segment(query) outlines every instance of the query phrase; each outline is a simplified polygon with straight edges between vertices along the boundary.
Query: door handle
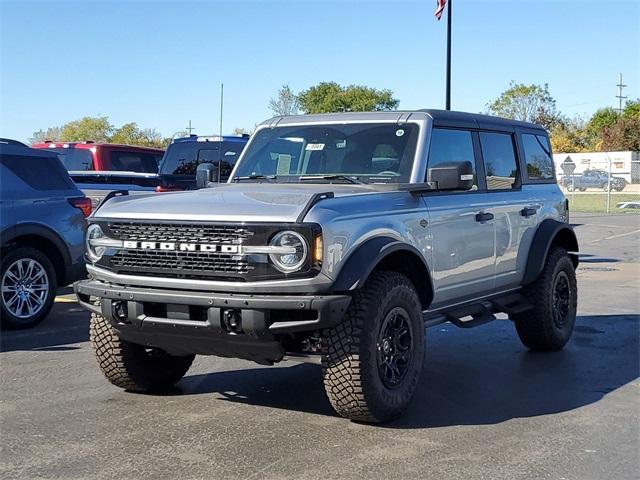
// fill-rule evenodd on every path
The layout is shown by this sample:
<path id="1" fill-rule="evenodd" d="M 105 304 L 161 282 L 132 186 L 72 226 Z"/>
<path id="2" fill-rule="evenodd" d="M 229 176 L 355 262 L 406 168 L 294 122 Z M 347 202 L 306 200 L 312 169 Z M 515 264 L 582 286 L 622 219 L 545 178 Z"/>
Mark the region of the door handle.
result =
<path id="1" fill-rule="evenodd" d="M 477 222 L 485 222 L 494 219 L 494 215 L 492 213 L 484 212 L 480 212 L 476 214 L 475 218 Z"/>
<path id="2" fill-rule="evenodd" d="M 537 212 L 537 208 L 533 207 L 524 207 L 520 212 L 520 213 L 523 217 L 527 217 L 535 215 Z"/>

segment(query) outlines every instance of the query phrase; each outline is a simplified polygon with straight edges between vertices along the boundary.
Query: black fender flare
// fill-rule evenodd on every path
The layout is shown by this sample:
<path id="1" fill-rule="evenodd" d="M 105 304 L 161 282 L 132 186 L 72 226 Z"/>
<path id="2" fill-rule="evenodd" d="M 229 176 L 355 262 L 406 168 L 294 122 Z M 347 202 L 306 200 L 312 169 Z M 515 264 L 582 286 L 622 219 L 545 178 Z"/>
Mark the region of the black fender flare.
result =
<path id="1" fill-rule="evenodd" d="M 64 268 L 68 268 L 71 264 L 71 257 L 67 246 L 63 239 L 54 231 L 48 227 L 41 224 L 33 223 L 19 223 L 2 231 L 0 237 L 0 244 L 3 246 L 15 239 L 22 236 L 30 235 L 42 237 L 52 243 L 60 254 L 63 261 Z"/>
<path id="2" fill-rule="evenodd" d="M 572 227 L 568 224 L 552 219 L 545 219 L 538 227 L 534 235 L 530 248 L 522 284 L 526 285 L 530 284 L 536 280 L 542 271 L 548 254 L 551 247 L 554 242 L 558 245 L 563 247 L 569 252 L 578 252 L 579 248 L 576 235 Z M 578 256 L 574 253 L 569 254 L 576 268 L 578 264 Z"/>
<path id="3" fill-rule="evenodd" d="M 423 256 L 418 249 L 411 245 L 393 238 L 384 236 L 370 239 L 361 244 L 345 261 L 332 287 L 332 292 L 346 292 L 355 290 L 363 286 L 366 281 L 375 268 L 387 257 L 395 252 L 402 251 L 408 252 L 418 257 L 427 274 L 426 280 L 429 285 L 431 299 L 433 294 L 433 288 L 430 276 L 430 271 L 426 262 Z"/>

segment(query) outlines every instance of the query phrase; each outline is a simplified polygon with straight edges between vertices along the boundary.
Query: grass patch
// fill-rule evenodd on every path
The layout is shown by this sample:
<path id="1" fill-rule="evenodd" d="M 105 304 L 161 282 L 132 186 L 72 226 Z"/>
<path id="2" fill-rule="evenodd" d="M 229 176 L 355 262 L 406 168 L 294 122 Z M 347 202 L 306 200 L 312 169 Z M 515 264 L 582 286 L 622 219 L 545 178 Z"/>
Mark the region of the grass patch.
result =
<path id="1" fill-rule="evenodd" d="M 570 211 L 576 212 L 595 213 L 606 213 L 607 205 L 607 194 L 578 194 L 564 193 L 569 200 L 570 204 Z M 611 194 L 610 207 L 610 213 L 625 213 L 640 214 L 640 209 L 620 209 L 616 207 L 617 203 L 625 201 L 640 201 L 640 194 L 617 194 Z"/>

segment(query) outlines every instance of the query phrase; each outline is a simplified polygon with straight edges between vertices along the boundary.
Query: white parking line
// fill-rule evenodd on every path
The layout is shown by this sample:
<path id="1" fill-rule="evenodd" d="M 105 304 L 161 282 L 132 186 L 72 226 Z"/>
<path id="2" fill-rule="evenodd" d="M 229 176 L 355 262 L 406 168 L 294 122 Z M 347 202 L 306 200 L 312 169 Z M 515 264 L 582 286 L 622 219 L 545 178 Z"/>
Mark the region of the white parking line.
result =
<path id="1" fill-rule="evenodd" d="M 640 233 L 640 229 L 621 234 L 614 235 L 590 241 L 589 244 L 594 243 L 596 243 L 605 240 L 609 240 L 626 236 Z"/>

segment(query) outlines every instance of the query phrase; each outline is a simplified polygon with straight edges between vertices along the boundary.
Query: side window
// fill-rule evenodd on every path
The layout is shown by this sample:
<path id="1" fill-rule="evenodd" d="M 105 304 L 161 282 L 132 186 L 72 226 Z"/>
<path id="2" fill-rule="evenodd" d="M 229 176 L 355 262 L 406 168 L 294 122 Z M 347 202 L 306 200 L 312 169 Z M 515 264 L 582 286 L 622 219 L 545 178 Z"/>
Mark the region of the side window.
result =
<path id="1" fill-rule="evenodd" d="M 527 168 L 527 175 L 529 179 L 536 180 L 545 180 L 554 178 L 553 165 L 549 143 L 547 137 L 542 135 L 523 134 L 522 137 Z"/>
<path id="2" fill-rule="evenodd" d="M 487 190 L 500 190 L 513 188 L 517 178 L 517 163 L 512 135 L 508 134 L 496 133 L 480 132 L 480 140 L 485 169 L 487 185 Z"/>
<path id="3" fill-rule="evenodd" d="M 109 154 L 110 170 L 127 171 L 142 173 L 157 173 L 158 169 L 157 163 L 153 154 L 122 151 L 110 151 Z"/>
<path id="4" fill-rule="evenodd" d="M 74 188 L 74 185 L 60 160 L 56 157 L 45 156 L 41 157 L 35 156 L 1 155 L 0 160 L 4 166 L 32 188 L 38 190 L 65 190 Z"/>
<path id="5" fill-rule="evenodd" d="M 428 163 L 427 168 L 431 168 L 443 163 L 451 162 L 470 161 L 473 167 L 474 182 L 471 190 L 477 190 L 477 178 L 472 136 L 471 132 L 466 130 L 461 130 L 434 128 L 432 132 Z"/>

